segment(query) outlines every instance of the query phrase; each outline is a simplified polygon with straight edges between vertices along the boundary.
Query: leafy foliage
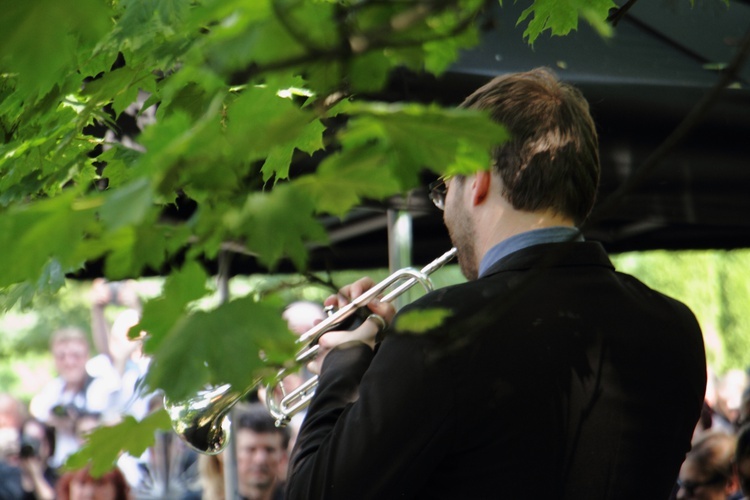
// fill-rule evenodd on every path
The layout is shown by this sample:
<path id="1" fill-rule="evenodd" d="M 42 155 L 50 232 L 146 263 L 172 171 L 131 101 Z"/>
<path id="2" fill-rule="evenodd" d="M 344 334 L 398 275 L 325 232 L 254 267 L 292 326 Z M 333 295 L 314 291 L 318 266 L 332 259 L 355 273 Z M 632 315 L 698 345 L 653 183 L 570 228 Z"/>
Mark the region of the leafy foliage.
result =
<path id="1" fill-rule="evenodd" d="M 0 0 L 0 47 L 0 258 L 7 263 L 0 271 L 3 308 L 28 305 L 63 286 L 64 277 L 100 260 L 109 279 L 135 278 L 155 271 L 168 277 L 163 294 L 145 304 L 141 326 L 149 335 L 143 348 L 154 360 L 148 382 L 171 398 L 184 396 L 207 383 L 246 383 L 264 366 L 252 356 L 260 347 L 273 362 L 292 350 L 286 330 L 277 318 L 280 304 L 266 297 L 241 298 L 206 311 L 195 305 L 210 293 L 200 259 L 214 258 L 229 244 L 242 246 L 270 269 L 289 258 L 300 270 L 306 269 L 308 244 L 325 242 L 325 233 L 316 218 L 323 214 L 344 215 L 366 197 L 383 199 L 415 187 L 421 170 L 466 172 L 487 166 L 487 147 L 505 139 L 505 131 L 480 113 L 414 105 L 386 105 L 356 100 L 358 96 L 380 90 L 395 67 L 439 73 L 479 39 L 474 21 L 485 5 L 482 0 L 412 0 L 404 2 L 289 0 L 36 0 L 31 2 Z M 531 18 L 527 35 L 531 42 L 545 29 L 559 35 L 575 28 L 578 16 L 601 25 L 611 4 L 605 1 L 560 3 L 553 0 L 536 0 L 523 15 Z M 121 434 L 113 430 L 110 439 L 91 438 L 98 457 L 108 461 Z M 198 207 L 185 221 L 170 217 L 170 208 L 190 201 Z M 120 432 L 128 432 L 137 425 L 127 420 Z M 290 175 L 292 165 L 300 165 L 301 175 Z"/>

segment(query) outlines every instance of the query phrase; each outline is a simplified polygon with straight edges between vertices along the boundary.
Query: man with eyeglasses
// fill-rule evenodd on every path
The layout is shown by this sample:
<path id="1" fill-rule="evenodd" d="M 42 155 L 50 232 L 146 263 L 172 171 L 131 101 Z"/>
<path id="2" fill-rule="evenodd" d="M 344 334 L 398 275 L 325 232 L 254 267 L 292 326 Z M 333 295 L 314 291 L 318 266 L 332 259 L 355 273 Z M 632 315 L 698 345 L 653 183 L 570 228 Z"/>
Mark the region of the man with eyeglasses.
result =
<path id="1" fill-rule="evenodd" d="M 666 499 L 672 490 L 702 408 L 707 377 L 701 330 L 688 307 L 649 288 L 632 277 L 616 272 L 600 244 L 584 240 L 580 228 L 594 205 L 600 172 L 597 134 L 586 101 L 578 90 L 559 81 L 549 70 L 541 69 L 498 77 L 468 97 L 462 106 L 485 111 L 509 129 L 512 139 L 494 149 L 492 168 L 472 175 L 447 177 L 432 186 L 431 197 L 443 216 L 467 283 L 435 290 L 397 313 L 390 304 L 374 303 L 368 306 L 376 316 L 353 332 L 329 332 L 320 338 L 321 354 L 313 367 L 320 372 L 319 386 L 298 436 L 289 471 L 287 499 L 521 499 Z M 348 286 L 325 304 L 341 306 L 374 284 L 366 277 Z"/>

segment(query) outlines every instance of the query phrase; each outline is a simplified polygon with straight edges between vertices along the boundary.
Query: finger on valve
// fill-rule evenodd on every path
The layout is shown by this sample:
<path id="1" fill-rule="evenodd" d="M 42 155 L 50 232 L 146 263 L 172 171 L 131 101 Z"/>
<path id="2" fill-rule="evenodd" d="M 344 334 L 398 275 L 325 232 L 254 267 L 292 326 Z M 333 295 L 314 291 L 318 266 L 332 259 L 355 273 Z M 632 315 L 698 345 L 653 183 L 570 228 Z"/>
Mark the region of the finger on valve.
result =
<path id="1" fill-rule="evenodd" d="M 368 277 L 364 277 L 352 283 L 341 288 L 338 293 L 330 296 L 324 301 L 324 306 L 333 306 L 338 309 L 342 308 L 374 286 L 374 281 Z"/>

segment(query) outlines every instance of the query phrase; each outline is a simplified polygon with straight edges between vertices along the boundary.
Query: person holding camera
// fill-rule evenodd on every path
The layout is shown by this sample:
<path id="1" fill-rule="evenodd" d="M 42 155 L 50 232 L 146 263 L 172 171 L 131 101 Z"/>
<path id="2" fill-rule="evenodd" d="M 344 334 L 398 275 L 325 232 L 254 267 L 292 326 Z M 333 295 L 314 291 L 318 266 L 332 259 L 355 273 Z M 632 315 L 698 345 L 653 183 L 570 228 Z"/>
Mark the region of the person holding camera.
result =
<path id="1" fill-rule="evenodd" d="M 55 332 L 51 339 L 50 346 L 58 376 L 47 384 L 40 393 L 32 398 L 29 408 L 31 415 L 55 429 L 55 449 L 49 465 L 55 468 L 62 466 L 69 455 L 78 449 L 79 445 L 75 432 L 75 423 L 78 416 L 83 413 L 101 413 L 105 411 L 117 387 L 108 380 L 100 377 L 93 377 L 86 371 L 86 363 L 89 358 L 89 345 L 85 334 L 79 328 L 65 328 Z"/>
<path id="2" fill-rule="evenodd" d="M 105 422 L 116 422 L 122 414 L 131 415 L 140 420 L 148 414 L 148 403 L 151 395 L 141 393 L 142 380 L 145 375 L 149 360 L 143 355 L 140 335 L 133 335 L 132 331 L 140 321 L 141 305 L 135 282 L 131 280 L 120 282 L 110 282 L 103 279 L 97 279 L 92 282 L 90 296 L 91 300 L 92 336 L 95 348 L 98 353 L 87 362 L 87 371 L 93 375 L 107 377 L 117 384 L 119 389 L 114 400 L 110 402 L 109 411 L 102 416 Z"/>
<path id="3" fill-rule="evenodd" d="M 55 498 L 54 486 L 57 480 L 57 475 L 55 471 L 49 464 L 49 460 L 54 449 L 54 429 L 34 418 L 28 418 L 21 427 L 20 465 L 22 489 L 28 498 L 34 498 L 38 500 L 51 500 Z"/>
<path id="4" fill-rule="evenodd" d="M 31 418 L 26 420 L 23 424 L 17 423 L 12 427 L 0 426 L 7 436 L 13 436 L 12 441 L 6 441 L 0 457 L 0 500 L 54 500 L 54 487 L 56 476 L 53 470 L 48 466 L 47 461 L 50 455 L 52 434 L 50 429 L 37 420 Z"/>

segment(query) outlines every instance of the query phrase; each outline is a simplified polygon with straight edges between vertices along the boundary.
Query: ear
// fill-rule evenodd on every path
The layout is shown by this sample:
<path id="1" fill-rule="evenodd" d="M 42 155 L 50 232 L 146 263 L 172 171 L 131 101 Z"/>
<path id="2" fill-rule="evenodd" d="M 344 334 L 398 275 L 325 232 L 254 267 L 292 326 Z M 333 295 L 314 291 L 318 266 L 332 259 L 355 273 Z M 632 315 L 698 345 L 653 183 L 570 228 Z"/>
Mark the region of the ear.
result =
<path id="1" fill-rule="evenodd" d="M 491 178 L 491 171 L 479 171 L 474 174 L 474 178 L 472 184 L 472 201 L 473 205 L 480 205 L 486 200 L 490 192 Z"/>

